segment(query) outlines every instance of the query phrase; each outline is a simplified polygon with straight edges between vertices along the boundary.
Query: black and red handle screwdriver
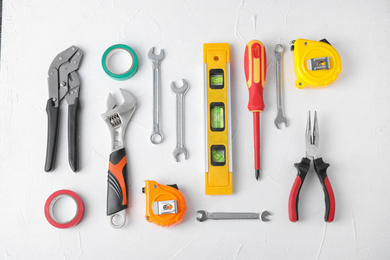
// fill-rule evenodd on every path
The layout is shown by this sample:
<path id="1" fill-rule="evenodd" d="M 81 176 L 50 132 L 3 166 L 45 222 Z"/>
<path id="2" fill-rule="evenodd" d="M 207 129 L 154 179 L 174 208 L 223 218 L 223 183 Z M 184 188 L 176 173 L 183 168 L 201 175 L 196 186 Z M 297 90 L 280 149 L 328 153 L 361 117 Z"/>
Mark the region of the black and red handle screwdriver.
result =
<path id="1" fill-rule="evenodd" d="M 254 144 L 255 177 L 258 181 L 260 174 L 261 170 L 260 163 L 260 114 L 264 109 L 263 91 L 266 74 L 267 65 L 266 60 L 266 52 L 263 43 L 257 40 L 252 40 L 246 45 L 244 61 L 245 70 L 245 74 L 247 82 L 249 93 L 249 100 L 248 107 L 249 111 L 253 113 Z"/>

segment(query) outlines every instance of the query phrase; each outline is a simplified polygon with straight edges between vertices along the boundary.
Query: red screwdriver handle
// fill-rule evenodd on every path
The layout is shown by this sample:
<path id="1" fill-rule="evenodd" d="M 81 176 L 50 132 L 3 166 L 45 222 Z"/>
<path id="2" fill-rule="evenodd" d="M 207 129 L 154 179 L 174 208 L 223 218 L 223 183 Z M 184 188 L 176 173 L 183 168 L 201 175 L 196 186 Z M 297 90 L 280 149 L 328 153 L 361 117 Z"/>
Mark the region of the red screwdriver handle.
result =
<path id="1" fill-rule="evenodd" d="M 257 40 L 252 40 L 246 45 L 244 61 L 245 73 L 246 78 L 249 91 L 249 100 L 248 107 L 249 111 L 254 112 L 261 112 L 264 110 L 263 91 L 266 74 L 267 65 L 266 52 L 263 43 Z"/>

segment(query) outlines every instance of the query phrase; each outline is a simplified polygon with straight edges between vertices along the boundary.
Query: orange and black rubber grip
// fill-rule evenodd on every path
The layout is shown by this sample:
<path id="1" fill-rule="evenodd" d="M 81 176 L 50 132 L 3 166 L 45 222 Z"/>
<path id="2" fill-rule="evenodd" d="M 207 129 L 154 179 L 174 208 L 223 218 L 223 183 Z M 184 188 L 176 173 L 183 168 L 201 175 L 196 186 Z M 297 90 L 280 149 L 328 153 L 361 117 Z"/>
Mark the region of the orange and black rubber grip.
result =
<path id="1" fill-rule="evenodd" d="M 107 199 L 107 215 L 111 215 L 116 213 L 122 210 L 127 208 L 128 195 L 127 192 L 127 158 L 125 148 L 115 151 L 110 154 L 109 163 L 108 176 Z"/>

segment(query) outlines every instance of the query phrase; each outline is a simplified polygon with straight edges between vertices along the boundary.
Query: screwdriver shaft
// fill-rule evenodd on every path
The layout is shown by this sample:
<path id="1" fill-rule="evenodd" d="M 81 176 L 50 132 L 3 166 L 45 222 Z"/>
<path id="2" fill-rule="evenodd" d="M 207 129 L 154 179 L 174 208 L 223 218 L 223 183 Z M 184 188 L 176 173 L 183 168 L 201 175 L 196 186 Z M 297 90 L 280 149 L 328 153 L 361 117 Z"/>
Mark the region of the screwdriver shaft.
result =
<path id="1" fill-rule="evenodd" d="M 255 177 L 258 181 L 259 177 L 261 168 L 260 163 L 260 113 L 258 112 L 253 112 L 253 124 L 254 144 L 254 152 L 255 172 Z"/>

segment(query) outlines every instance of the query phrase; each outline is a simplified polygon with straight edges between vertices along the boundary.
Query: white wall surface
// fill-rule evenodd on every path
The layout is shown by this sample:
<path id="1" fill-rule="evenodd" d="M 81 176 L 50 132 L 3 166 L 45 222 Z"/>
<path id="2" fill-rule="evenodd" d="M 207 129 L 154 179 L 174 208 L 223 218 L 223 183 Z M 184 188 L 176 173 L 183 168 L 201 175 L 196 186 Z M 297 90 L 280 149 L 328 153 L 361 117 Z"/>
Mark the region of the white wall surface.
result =
<path id="1" fill-rule="evenodd" d="M 390 24 L 390 2 L 385 0 L 365 1 L 281 1 L 189 1 L 167 0 L 163 1 L 43 0 L 4 0 L 0 84 L 0 259 L 390 259 Z M 232 119 L 234 154 L 234 194 L 229 196 L 208 196 L 204 195 L 203 90 L 202 44 L 210 42 L 229 42 L 231 47 Z M 79 141 L 81 170 L 77 173 L 71 172 L 67 157 L 67 101 L 62 102 L 56 171 L 49 173 L 43 171 L 46 149 L 47 119 L 45 108 L 48 97 L 47 71 L 55 55 L 72 45 L 80 47 L 85 54 L 79 72 L 82 81 Z M 139 106 L 129 124 L 126 135 L 129 177 L 129 206 L 126 226 L 118 230 L 111 228 L 106 217 L 106 184 L 110 139 L 107 127 L 101 118 L 108 93 L 119 94 L 119 88 L 124 88 L 136 96 Z M 333 223 L 325 223 L 323 219 L 325 208 L 321 185 L 313 170 L 306 178 L 300 199 L 300 221 L 292 224 L 288 218 L 288 197 L 297 172 L 294 166 L 305 155 L 304 134 L 308 110 L 318 110 L 320 133 L 320 155 L 331 165 L 327 171 L 336 196 L 336 215 Z M 342 72 L 334 84 L 324 89 L 298 89 L 294 86 L 293 53 L 288 50 L 288 42 L 298 38 L 317 40 L 327 38 L 341 55 Z M 264 95 L 266 109 L 261 115 L 261 145 L 263 176 L 259 182 L 255 181 L 253 171 L 252 114 L 247 110 L 248 94 L 244 73 L 243 59 L 246 42 L 257 38 L 266 45 L 268 70 Z M 162 184 L 176 183 L 186 198 L 188 209 L 183 222 L 171 228 L 162 228 L 145 221 L 145 195 L 140 192 L 145 180 L 155 180 Z M 75 227 L 64 230 L 53 228 L 45 219 L 43 207 L 50 194 L 59 189 L 70 189 L 79 194 L 84 201 L 86 210 L 83 220 Z M 138 53 L 139 69 L 133 78 L 122 82 L 111 80 L 101 68 L 101 55 L 110 46 L 118 43 L 128 44 Z M 148 140 L 152 129 L 152 68 L 146 54 L 152 45 L 165 50 L 165 58 L 162 63 L 161 126 L 165 139 L 161 145 L 154 145 Z M 186 143 L 190 159 L 177 163 L 171 154 L 175 146 L 175 97 L 168 88 L 171 81 L 178 81 L 184 77 L 191 87 L 186 96 Z M 290 124 L 287 129 L 277 130 L 273 122 L 276 115 L 275 64 L 273 49 L 278 42 L 285 46 L 284 65 L 285 108 Z M 210 211 L 269 211 L 273 213 L 272 222 L 250 221 L 208 221 L 200 224 L 195 219 L 198 209 Z"/>

